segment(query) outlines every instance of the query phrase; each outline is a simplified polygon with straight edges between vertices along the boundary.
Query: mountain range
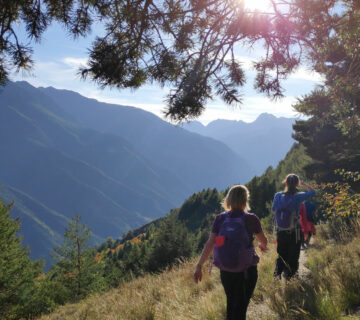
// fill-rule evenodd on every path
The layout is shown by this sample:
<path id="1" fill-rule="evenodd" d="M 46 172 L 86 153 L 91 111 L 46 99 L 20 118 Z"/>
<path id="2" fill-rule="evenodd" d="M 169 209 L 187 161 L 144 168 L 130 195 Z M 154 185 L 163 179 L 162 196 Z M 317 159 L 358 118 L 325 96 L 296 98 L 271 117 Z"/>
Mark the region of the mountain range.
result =
<path id="1" fill-rule="evenodd" d="M 251 165 L 223 143 L 214 139 L 190 132 L 180 127 L 171 125 L 151 113 L 136 108 L 102 103 L 82 96 L 75 92 L 51 88 L 36 88 L 25 82 L 10 82 L 0 90 L 0 142 L 2 154 L 0 158 L 0 195 L 6 202 L 15 201 L 12 215 L 20 217 L 21 229 L 25 244 L 29 245 L 32 258 L 43 258 L 50 262 L 49 253 L 52 248 L 60 243 L 67 223 L 70 217 L 79 212 L 93 233 L 93 243 L 99 243 L 110 237 L 118 238 L 126 231 L 140 226 L 167 213 L 172 208 L 178 207 L 186 197 L 195 192 L 207 187 L 225 188 L 231 184 L 247 182 L 256 172 Z"/>
<path id="2" fill-rule="evenodd" d="M 279 161 L 283 159 L 295 141 L 291 138 L 292 130 L 292 126 L 295 122 L 295 118 L 286 118 L 282 117 L 278 118 L 271 114 L 263 113 L 254 122 L 248 123 L 243 121 L 221 120 L 216 120 L 211 122 L 205 126 L 201 123 L 197 121 L 189 122 L 182 125 L 184 129 L 204 136 L 213 138 L 224 143 L 230 148 L 239 154 L 242 159 L 251 164 L 257 176 L 261 174 L 270 166 L 276 167 Z"/>

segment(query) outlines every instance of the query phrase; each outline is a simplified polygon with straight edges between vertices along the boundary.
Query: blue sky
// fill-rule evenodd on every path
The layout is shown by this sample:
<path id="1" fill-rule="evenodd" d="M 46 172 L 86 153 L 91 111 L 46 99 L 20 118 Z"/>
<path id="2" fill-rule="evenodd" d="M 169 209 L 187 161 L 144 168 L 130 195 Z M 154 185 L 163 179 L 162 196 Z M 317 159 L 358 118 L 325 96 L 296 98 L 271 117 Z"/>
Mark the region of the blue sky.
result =
<path id="1" fill-rule="evenodd" d="M 147 85 L 135 91 L 128 90 L 108 89 L 101 90 L 98 86 L 88 81 L 80 80 L 77 71 L 80 65 L 86 64 L 88 49 L 97 32 L 101 34 L 101 26 L 95 26 L 94 30 L 88 37 L 75 40 L 68 36 L 61 26 L 54 24 L 46 31 L 40 44 L 33 44 L 35 66 L 31 73 L 15 73 L 11 75 L 11 80 L 25 80 L 37 87 L 41 86 L 45 87 L 52 86 L 59 89 L 66 89 L 76 91 L 87 97 L 96 99 L 100 101 L 141 108 L 156 114 L 161 117 L 165 105 L 164 99 L 169 89 L 154 85 Z M 219 98 L 209 102 L 205 112 L 198 120 L 205 124 L 216 119 L 242 120 L 248 122 L 254 121 L 259 114 L 266 112 L 279 116 L 290 117 L 297 116 L 292 107 L 297 97 L 310 92 L 321 81 L 320 76 L 302 67 L 285 82 L 285 97 L 279 101 L 274 102 L 253 90 L 253 81 L 255 73 L 252 67 L 252 63 L 261 53 L 261 47 L 250 52 L 239 48 L 238 53 L 238 59 L 243 62 L 246 71 L 247 83 L 242 90 L 243 96 L 243 104 L 238 108 L 228 107 Z"/>

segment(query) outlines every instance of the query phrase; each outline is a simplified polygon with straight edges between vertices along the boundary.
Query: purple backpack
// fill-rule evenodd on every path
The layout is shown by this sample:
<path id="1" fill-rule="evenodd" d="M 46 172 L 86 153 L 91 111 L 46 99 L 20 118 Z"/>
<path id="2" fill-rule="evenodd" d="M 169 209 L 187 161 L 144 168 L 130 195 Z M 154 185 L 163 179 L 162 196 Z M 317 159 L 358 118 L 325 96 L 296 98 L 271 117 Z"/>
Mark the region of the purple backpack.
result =
<path id="1" fill-rule="evenodd" d="M 258 264 L 259 259 L 252 244 L 250 242 L 248 233 L 245 226 L 244 219 L 245 214 L 238 218 L 231 218 L 228 212 L 226 217 L 220 228 L 217 238 L 217 244 L 214 249 L 214 258 L 213 263 L 221 270 L 232 272 L 241 272 L 246 271 L 249 267 Z"/>
<path id="2" fill-rule="evenodd" d="M 299 218 L 297 214 L 297 203 L 295 195 L 285 193 L 281 193 L 276 207 L 275 218 L 278 231 L 289 231 L 294 229 L 297 227 Z"/>

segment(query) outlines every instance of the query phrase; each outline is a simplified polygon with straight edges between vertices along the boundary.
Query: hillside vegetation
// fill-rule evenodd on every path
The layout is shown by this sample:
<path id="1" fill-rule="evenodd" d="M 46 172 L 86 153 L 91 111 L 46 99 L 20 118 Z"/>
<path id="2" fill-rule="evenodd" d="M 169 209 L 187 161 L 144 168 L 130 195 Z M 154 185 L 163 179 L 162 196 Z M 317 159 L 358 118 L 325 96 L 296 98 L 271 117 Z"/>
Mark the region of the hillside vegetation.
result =
<path id="1" fill-rule="evenodd" d="M 88 242 L 90 233 L 88 228 L 80 223 L 81 216 L 76 216 L 68 223 L 62 244 L 54 248 L 56 262 L 46 274 L 41 274 L 40 264 L 35 273 L 29 280 L 27 289 L 22 293 L 21 303 L 16 299 L 10 299 L 8 308 L 4 309 L 5 314 L 11 314 L 4 319 L 16 319 L 24 314 L 35 315 L 52 311 L 64 303 L 77 302 L 89 295 L 99 292 L 104 292 L 136 277 L 141 277 L 147 274 L 159 273 L 172 266 L 176 266 L 181 260 L 194 258 L 201 250 L 208 237 L 210 228 L 215 215 L 222 211 L 220 204 L 224 194 L 214 189 L 208 189 L 192 195 L 177 209 L 173 210 L 165 217 L 125 234 L 122 239 L 114 240 L 110 238 L 97 248 L 91 247 Z M 267 216 L 268 212 L 260 210 L 264 203 L 271 203 L 274 189 L 280 178 L 274 175 L 273 169 L 269 168 L 265 175 L 254 180 L 249 187 L 252 194 L 252 211 L 257 213 L 261 217 Z M 295 152 L 298 159 L 305 156 L 300 146 L 296 146 L 287 154 L 290 159 Z M 11 251 L 5 249 L 4 254 L 11 263 L 16 265 L 16 258 Z M 291 167 L 286 160 L 281 165 L 292 171 L 296 171 L 297 167 Z M 4 206 L 7 217 L 4 222 L 11 223 L 9 209 Z M 10 238 L 17 243 L 21 243 L 16 234 L 14 230 Z M 5 282 L 16 276 L 15 270 Z M 271 230 L 271 219 L 267 219 L 266 223 Z M 6 230 L 6 224 L 0 226 Z M 17 311 L 12 311 L 13 306 Z M 298 165 L 294 160 L 293 164 Z"/>
<path id="2" fill-rule="evenodd" d="M 110 238 L 98 248 L 89 247 L 90 230 L 80 222 L 81 216 L 73 217 L 65 232 L 63 244 L 54 248 L 56 262 L 48 273 L 42 275 L 40 263 L 30 263 L 25 251 L 17 250 L 21 240 L 15 234 L 20 225 L 9 218 L 10 207 L 2 206 L 3 213 L 0 228 L 6 236 L 2 241 L 2 261 L 11 261 L 0 266 L 4 269 L 2 281 L 12 294 L 0 291 L 0 298 L 4 297 L 1 317 L 5 319 L 32 319 L 43 314 L 54 312 L 43 319 L 223 319 L 226 304 L 217 269 L 198 286 L 193 283 L 192 275 L 196 258 L 208 236 L 214 216 L 221 211 L 221 201 L 226 191 L 220 193 L 215 189 L 208 189 L 192 195 L 177 209 L 171 211 L 167 216 L 125 234 L 122 239 L 114 240 Z M 249 183 L 252 211 L 258 214 L 271 242 L 269 253 L 261 254 L 260 275 L 248 319 L 340 319 L 346 313 L 352 313 L 360 303 L 359 288 L 359 228 L 357 218 L 360 211 L 360 195 L 352 192 L 349 183 L 323 184 L 322 198 L 324 217 L 333 217 L 329 222 L 321 227 L 321 231 L 308 255 L 307 266 L 310 270 L 307 277 L 295 280 L 287 284 L 273 281 L 273 271 L 276 255 L 273 234 L 272 216 L 268 212 L 275 191 L 281 187 L 281 182 L 286 172 L 302 172 L 302 167 L 310 161 L 301 145 L 295 145 L 276 169 L 269 168 L 262 176 L 253 178 Z M 359 181 L 359 173 L 339 172 L 343 178 Z M 15 286 L 11 279 L 18 276 L 25 282 L 19 287 Z M 23 261 L 26 272 L 18 274 L 18 261 Z"/>
<path id="3" fill-rule="evenodd" d="M 259 279 L 253 299 L 248 314 L 248 320 L 263 319 L 359 319 L 360 317 L 352 314 L 360 303 L 360 228 L 353 230 L 352 240 L 346 243 L 328 243 L 329 225 L 323 225 L 311 248 L 307 253 L 308 257 L 306 265 L 309 269 L 308 277 L 293 280 L 287 283 L 273 281 L 272 276 L 276 252 L 273 240 L 267 253 L 261 255 L 261 261 L 259 265 Z M 174 320 L 195 319 L 200 320 L 211 319 L 215 320 L 224 319 L 225 315 L 225 296 L 219 278 L 218 270 L 213 270 L 210 276 L 206 273 L 202 283 L 195 285 L 192 276 L 197 259 L 184 262 L 173 268 L 156 275 L 147 275 L 122 284 L 117 288 L 110 291 L 105 294 L 96 294 L 79 303 L 67 305 L 60 308 L 52 314 L 41 318 L 42 320 L 79 319 L 98 320 L 105 319 L 114 320 L 145 319 Z"/>
<path id="4" fill-rule="evenodd" d="M 94 320 L 107 319 L 144 319 L 148 320 L 155 319 L 215 319 L 223 319 L 225 314 L 225 296 L 219 278 L 218 270 L 214 269 L 210 275 L 206 274 L 201 283 L 196 285 L 192 277 L 195 266 L 195 260 L 190 260 L 158 275 L 148 275 L 123 284 L 103 295 L 95 295 L 77 304 L 67 305 L 58 309 L 55 313 L 41 318 L 50 320 L 61 319 L 90 319 Z M 253 305 L 251 309 L 252 319 L 266 319 L 262 313 Z M 272 263 L 270 255 L 264 258 L 260 268 L 263 269 Z M 259 284 L 255 295 L 258 302 L 262 301 L 261 284 Z"/>
<path id="5" fill-rule="evenodd" d="M 161 220 L 129 233 L 121 240 L 115 243 L 107 242 L 108 248 L 102 247 L 99 253 L 109 266 L 115 266 L 128 275 L 118 286 L 104 294 L 95 293 L 81 302 L 61 307 L 51 315 L 45 316 L 41 319 L 178 319 L 224 319 L 225 311 L 225 298 L 217 270 L 213 270 L 212 275 L 206 275 L 201 284 L 197 286 L 193 281 L 192 276 L 198 253 L 207 237 L 213 217 L 220 208 L 220 201 L 223 194 L 213 190 L 206 190 L 192 196 L 179 208 Z M 332 219 L 319 227 L 319 233 L 307 254 L 307 259 L 302 261 L 308 271 L 299 278 L 286 283 L 273 281 L 273 272 L 276 253 L 273 234 L 267 233 L 270 240 L 269 252 L 262 254 L 259 269 L 259 279 L 249 312 L 249 319 L 297 319 L 301 320 L 324 319 L 349 319 L 356 318 L 355 312 L 360 303 L 360 231 L 357 213 L 343 216 L 338 209 L 341 204 L 348 213 L 357 208 L 359 204 L 359 198 L 342 191 L 333 196 L 339 198 L 337 203 L 324 203 Z M 283 172 L 301 171 L 300 167 L 309 162 L 301 146 L 294 146 L 285 159 L 276 169 L 269 168 L 263 176 L 254 179 L 253 186 L 262 181 L 262 191 L 265 186 L 280 186 Z M 187 233 L 187 237 L 177 237 L 182 233 L 176 232 L 176 237 L 170 230 L 176 226 Z M 273 229 L 268 215 L 262 219 L 264 225 L 269 230 Z M 192 245 L 186 240 L 192 239 L 193 248 L 187 254 L 180 250 Z M 147 260 L 145 252 L 150 252 L 147 262 L 141 265 L 133 263 Z M 264 202 L 264 197 L 258 202 L 253 200 L 254 205 Z M 151 265 L 154 269 L 147 269 Z"/>
<path id="6" fill-rule="evenodd" d="M 129 232 L 121 239 L 116 240 L 109 239 L 99 247 L 97 255 L 106 264 L 107 278 L 118 279 L 111 284 L 118 284 L 120 279 L 127 279 L 130 271 L 135 277 L 148 272 L 157 272 L 162 270 L 166 267 L 175 263 L 178 258 L 191 258 L 200 252 L 209 235 L 210 229 L 215 216 L 222 211 L 221 202 L 226 191 L 220 192 L 215 189 L 207 189 L 192 195 L 178 208 L 173 210 L 165 217 L 148 224 L 138 229 Z M 306 156 L 303 147 L 295 144 L 284 160 L 280 162 L 276 169 L 269 168 L 262 176 L 253 178 L 247 185 L 250 192 L 250 201 L 251 211 L 256 213 L 263 221 L 264 228 L 271 232 L 273 228 L 270 208 L 275 192 L 283 188 L 282 181 L 287 172 L 297 172 L 301 175 L 303 166 L 310 162 L 310 158 Z"/>

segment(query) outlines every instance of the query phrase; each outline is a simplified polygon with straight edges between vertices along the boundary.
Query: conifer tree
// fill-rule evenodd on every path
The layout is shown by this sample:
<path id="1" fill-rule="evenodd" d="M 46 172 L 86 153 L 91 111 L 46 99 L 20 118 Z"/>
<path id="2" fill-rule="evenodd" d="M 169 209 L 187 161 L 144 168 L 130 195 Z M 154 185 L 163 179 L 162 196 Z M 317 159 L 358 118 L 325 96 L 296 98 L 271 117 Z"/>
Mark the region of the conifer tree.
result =
<path id="1" fill-rule="evenodd" d="M 28 256 L 29 252 L 27 248 L 22 246 L 21 239 L 17 234 L 20 227 L 19 219 L 12 219 L 10 216 L 10 210 L 12 205 L 6 206 L 0 199 L 0 319 L 15 319 L 26 318 L 32 312 L 28 303 L 35 291 L 35 287 L 34 282 L 36 278 L 41 272 L 41 268 L 40 264 L 32 261 Z"/>
<path id="2" fill-rule="evenodd" d="M 178 259 L 191 257 L 194 251 L 194 236 L 186 228 L 182 222 L 178 220 L 176 215 L 169 215 L 160 225 L 158 228 L 158 232 L 154 238 L 150 249 L 149 262 L 149 267 L 150 271 L 157 271 L 176 263 Z"/>
<path id="3" fill-rule="evenodd" d="M 263 175 L 259 177 L 255 177 L 246 184 L 248 188 L 250 193 L 250 205 L 251 211 L 256 213 L 260 218 L 262 218 L 268 215 L 269 211 L 267 207 L 267 203 L 272 202 L 275 192 L 277 191 L 275 185 L 275 180 L 270 176 L 273 170 L 270 166 Z"/>
<path id="4" fill-rule="evenodd" d="M 91 292 L 101 290 L 105 284 L 103 276 L 103 262 L 94 260 L 94 251 L 89 247 L 90 229 L 84 225 L 80 224 L 81 216 L 77 213 L 68 224 L 68 228 L 65 230 L 63 243 L 58 247 L 54 247 L 54 257 L 57 262 L 53 270 L 55 279 L 60 280 L 66 289 L 67 299 L 74 301 L 84 297 Z"/>

